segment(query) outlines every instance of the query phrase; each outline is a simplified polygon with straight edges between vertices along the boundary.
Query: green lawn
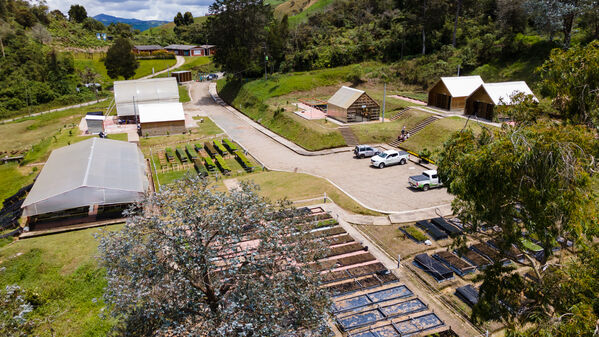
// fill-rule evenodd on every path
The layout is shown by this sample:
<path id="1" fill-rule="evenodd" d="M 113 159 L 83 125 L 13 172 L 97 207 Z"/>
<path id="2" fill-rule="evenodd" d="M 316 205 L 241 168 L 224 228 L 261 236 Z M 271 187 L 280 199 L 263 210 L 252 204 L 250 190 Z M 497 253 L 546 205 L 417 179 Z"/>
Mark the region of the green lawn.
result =
<path id="1" fill-rule="evenodd" d="M 91 68 L 99 74 L 101 83 L 105 86 L 111 86 L 115 79 L 112 79 L 108 76 L 106 68 L 101 58 L 101 54 L 75 54 L 75 68 L 78 70 L 83 70 L 87 67 Z M 177 59 L 168 59 L 166 60 L 138 60 L 139 65 L 133 78 L 135 79 L 152 74 L 152 67 L 157 72 L 165 69 L 175 64 Z M 116 80 L 123 80 L 124 78 L 120 77 Z"/>
<path id="2" fill-rule="evenodd" d="M 111 134 L 107 135 L 108 140 L 109 139 L 123 141 L 128 141 L 128 134 L 126 133 L 120 133 L 118 134 Z"/>
<path id="3" fill-rule="evenodd" d="M 114 319 L 103 319 L 100 315 L 105 308 L 102 297 L 106 283 L 104 270 L 99 268 L 95 259 L 97 252 L 97 242 L 93 235 L 101 230 L 98 228 L 16 241 L 0 248 L 0 268 L 4 269 L 0 274 L 0 287 L 15 284 L 23 288 L 35 302 L 33 318 L 43 321 L 34 334 L 42 336 L 106 336 L 114 323 Z M 122 226 L 111 226 L 109 230 L 116 230 Z"/>
<path id="4" fill-rule="evenodd" d="M 417 110 L 410 110 L 405 112 L 402 118 L 391 122 L 380 123 L 371 123 L 351 126 L 360 143 L 370 144 L 383 143 L 387 143 L 396 139 L 401 132 L 402 127 L 405 126 L 407 130 L 413 127 L 430 116 L 432 114 Z M 389 116 L 390 117 L 395 113 L 390 113 Z"/>
<path id="5" fill-rule="evenodd" d="M 178 86 L 179 92 L 180 102 L 183 103 L 185 103 L 191 101 L 191 99 L 189 95 L 188 89 L 186 86 L 180 85 Z"/>
<path id="6" fill-rule="evenodd" d="M 466 124 L 466 119 L 458 117 L 450 117 L 440 119 L 427 126 L 418 133 L 412 136 L 406 141 L 402 143 L 402 147 L 408 150 L 418 153 L 425 148 L 434 153 L 442 148 L 443 144 L 454 132 L 462 130 Z M 482 129 L 478 122 L 470 120 L 467 127 L 471 127 L 476 132 L 480 132 Z M 485 126 L 489 128 L 493 126 Z"/>
<path id="7" fill-rule="evenodd" d="M 301 200 L 319 197 L 324 197 L 324 193 L 342 208 L 355 213 L 370 215 L 378 215 L 378 213 L 367 209 L 361 206 L 334 186 L 324 179 L 300 173 L 276 172 L 262 172 L 238 178 L 240 181 L 252 181 L 260 186 L 259 194 L 273 200 L 277 200 L 285 198 L 292 200 Z M 311 204 L 320 203 L 323 201 L 317 200 Z"/>

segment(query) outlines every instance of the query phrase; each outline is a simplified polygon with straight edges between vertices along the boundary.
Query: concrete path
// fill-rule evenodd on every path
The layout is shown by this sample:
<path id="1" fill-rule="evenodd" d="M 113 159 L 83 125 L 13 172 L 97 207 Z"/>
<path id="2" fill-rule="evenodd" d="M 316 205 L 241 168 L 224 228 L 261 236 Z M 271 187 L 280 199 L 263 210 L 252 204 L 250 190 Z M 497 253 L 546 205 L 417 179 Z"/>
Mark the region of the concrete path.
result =
<path id="1" fill-rule="evenodd" d="M 185 58 L 182 56 L 176 56 L 176 64 L 164 70 L 139 78 L 140 79 L 147 79 L 152 78 L 161 74 L 166 73 L 182 66 L 185 62 Z"/>
<path id="2" fill-rule="evenodd" d="M 405 165 L 378 169 L 370 167 L 368 159 L 355 159 L 349 148 L 328 151 L 310 152 L 264 128 L 231 107 L 217 104 L 210 94 L 210 83 L 194 82 L 191 88 L 192 103 L 185 106 L 187 114 L 208 116 L 234 140 L 247 150 L 267 168 L 271 170 L 306 173 L 326 179 L 353 199 L 363 207 L 383 213 L 395 214 L 396 219 L 412 221 L 436 217 L 438 212 L 445 216 L 451 213 L 450 204 L 452 198 L 443 188 L 423 192 L 410 189 L 408 183 L 408 176 L 419 174 L 423 168 L 411 162 Z"/>
<path id="3" fill-rule="evenodd" d="M 106 100 L 109 98 L 103 98 L 101 99 L 92 101 L 78 104 L 59 108 L 49 110 L 31 114 L 32 115 L 27 115 L 15 117 L 10 119 L 7 119 L 0 121 L 0 123 L 6 123 L 19 120 L 24 118 L 29 117 L 37 116 L 53 112 L 61 111 L 69 109 L 82 107 L 92 105 Z"/>

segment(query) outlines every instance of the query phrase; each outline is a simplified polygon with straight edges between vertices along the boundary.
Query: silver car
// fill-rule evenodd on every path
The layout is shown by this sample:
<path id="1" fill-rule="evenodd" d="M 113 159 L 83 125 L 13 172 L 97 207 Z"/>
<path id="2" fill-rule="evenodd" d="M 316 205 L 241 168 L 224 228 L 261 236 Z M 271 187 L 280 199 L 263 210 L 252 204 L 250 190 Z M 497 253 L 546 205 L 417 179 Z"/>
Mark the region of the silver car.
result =
<path id="1" fill-rule="evenodd" d="M 367 145 L 357 145 L 354 149 L 354 155 L 358 158 L 372 157 L 382 152 L 381 151 L 381 150 L 375 147 L 374 147 Z"/>

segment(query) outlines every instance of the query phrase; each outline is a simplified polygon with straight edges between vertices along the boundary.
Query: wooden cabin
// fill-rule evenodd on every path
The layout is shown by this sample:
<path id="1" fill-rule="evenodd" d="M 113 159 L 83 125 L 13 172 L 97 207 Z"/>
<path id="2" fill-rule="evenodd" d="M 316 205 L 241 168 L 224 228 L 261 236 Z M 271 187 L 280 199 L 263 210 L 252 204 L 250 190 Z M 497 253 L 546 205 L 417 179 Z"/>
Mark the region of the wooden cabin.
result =
<path id="1" fill-rule="evenodd" d="M 519 81 L 515 82 L 510 82 L 488 83 L 483 84 L 472 93 L 466 100 L 465 113 L 467 115 L 473 115 L 477 117 L 489 120 L 493 120 L 495 116 L 495 107 L 499 105 L 510 105 L 514 104 L 513 97 L 518 94 L 531 95 L 534 101 L 538 101 L 529 87 L 524 81 Z"/>
<path id="2" fill-rule="evenodd" d="M 375 120 L 379 119 L 380 113 L 380 105 L 368 95 L 364 91 L 344 86 L 343 86 L 327 101 L 327 116 L 338 120 L 342 122 L 357 122 Z"/>
<path id="3" fill-rule="evenodd" d="M 429 89 L 428 96 L 428 105 L 431 106 L 447 110 L 464 110 L 466 98 L 479 87 L 484 83 L 480 76 L 462 76 L 460 77 L 442 77 L 434 86 Z"/>

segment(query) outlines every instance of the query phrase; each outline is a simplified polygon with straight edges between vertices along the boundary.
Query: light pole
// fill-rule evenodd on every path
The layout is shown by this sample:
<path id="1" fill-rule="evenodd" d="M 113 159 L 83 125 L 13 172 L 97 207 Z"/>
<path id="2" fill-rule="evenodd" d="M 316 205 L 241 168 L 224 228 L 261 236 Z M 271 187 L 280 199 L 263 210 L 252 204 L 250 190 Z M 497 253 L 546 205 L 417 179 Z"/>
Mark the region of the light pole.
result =
<path id="1" fill-rule="evenodd" d="M 382 116 L 382 122 L 384 123 L 385 116 L 386 102 L 386 89 L 387 83 L 385 80 L 384 85 L 383 103 Z"/>

